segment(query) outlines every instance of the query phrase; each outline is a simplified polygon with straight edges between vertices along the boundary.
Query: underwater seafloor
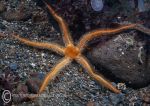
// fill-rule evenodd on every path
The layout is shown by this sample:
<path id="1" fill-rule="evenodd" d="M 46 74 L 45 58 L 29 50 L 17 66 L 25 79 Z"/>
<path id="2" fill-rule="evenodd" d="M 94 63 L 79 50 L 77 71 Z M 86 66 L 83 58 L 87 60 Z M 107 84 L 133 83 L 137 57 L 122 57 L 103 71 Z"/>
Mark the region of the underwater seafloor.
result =
<path id="1" fill-rule="evenodd" d="M 23 106 L 21 105 L 28 106 L 149 106 L 150 104 L 150 44 L 150 38 L 148 34 L 142 33 L 135 30 L 130 30 L 116 34 L 113 38 L 105 36 L 99 39 L 95 39 L 89 43 L 89 46 L 84 54 L 89 60 L 97 71 L 99 73 L 103 74 L 108 80 L 112 81 L 113 85 L 122 90 L 122 94 L 116 94 L 108 90 L 92 79 L 80 65 L 74 62 L 62 69 L 61 73 L 52 81 L 51 81 L 42 95 L 33 101 L 29 101 L 23 94 L 35 94 L 38 90 L 43 78 L 62 57 L 55 53 L 47 50 L 42 50 L 27 46 L 12 38 L 11 36 L 15 33 L 21 36 L 32 40 L 44 42 L 54 42 L 64 46 L 62 36 L 57 23 L 48 12 L 45 5 L 42 2 L 42 0 L 1 0 L 0 3 L 0 106 Z M 145 28 L 150 28 L 150 0 L 104 0 L 101 2 L 97 2 L 102 4 L 95 4 L 96 6 L 92 8 L 91 4 L 97 3 L 91 0 L 49 0 L 53 6 L 54 10 L 66 20 L 75 43 L 85 33 L 92 30 L 100 28 L 113 28 L 118 27 L 118 23 L 128 22 L 131 23 L 141 23 Z M 10 94 L 4 95 L 5 90 L 11 91 L 11 101 L 7 102 L 9 98 Z M 106 51 L 108 47 L 110 51 Z M 139 5 L 144 2 L 144 5 Z M 101 5 L 101 8 L 97 7 Z"/>

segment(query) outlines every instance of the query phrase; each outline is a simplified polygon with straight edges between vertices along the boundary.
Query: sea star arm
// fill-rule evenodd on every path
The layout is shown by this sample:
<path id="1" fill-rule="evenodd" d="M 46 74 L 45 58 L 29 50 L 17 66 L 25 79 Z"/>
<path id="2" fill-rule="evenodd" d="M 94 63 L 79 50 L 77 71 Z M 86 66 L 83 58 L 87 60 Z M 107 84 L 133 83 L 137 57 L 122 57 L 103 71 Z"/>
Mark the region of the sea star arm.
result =
<path id="1" fill-rule="evenodd" d="M 129 25 L 123 26 L 119 28 L 115 29 L 103 29 L 105 30 L 100 29 L 93 31 L 89 32 L 84 35 L 83 36 L 80 40 L 78 44 L 78 47 L 81 51 L 84 47 L 85 45 L 86 47 L 86 43 L 96 37 L 99 37 L 105 35 L 111 35 L 117 33 L 118 33 L 124 30 L 131 29 L 133 28 L 133 30 L 136 26 L 136 24 L 131 24 Z"/>
<path id="2" fill-rule="evenodd" d="M 48 49 L 49 51 L 49 49 L 58 53 L 62 55 L 64 55 L 64 48 L 63 47 L 58 45 L 58 44 L 49 43 L 45 43 L 41 42 L 31 41 L 27 39 L 23 38 L 18 35 L 13 35 L 14 38 L 20 41 L 20 42 L 29 46 L 36 47 L 42 49 Z"/>
<path id="3" fill-rule="evenodd" d="M 120 91 L 116 88 L 108 81 L 101 75 L 100 74 L 96 74 L 96 73 L 92 67 L 89 63 L 87 59 L 85 57 L 81 56 L 80 55 L 77 59 L 76 58 L 77 62 L 83 66 L 87 71 L 91 77 L 92 77 L 105 87 L 116 93 L 120 93 Z"/>
<path id="4" fill-rule="evenodd" d="M 70 33 L 68 29 L 68 27 L 64 19 L 57 14 L 52 8 L 50 5 L 45 2 L 44 2 L 46 5 L 48 9 L 54 18 L 58 23 L 60 27 L 61 31 L 62 32 L 64 41 L 66 45 L 71 44 L 72 46 L 73 42 L 72 44 L 73 41 L 70 35 Z"/>
<path id="5" fill-rule="evenodd" d="M 65 57 L 59 61 L 52 69 L 46 76 L 40 88 L 38 93 L 40 94 L 44 89 L 45 91 L 45 89 L 49 82 L 50 81 L 56 77 L 56 76 L 60 71 L 60 70 L 71 62 L 71 59 L 67 57 Z"/>

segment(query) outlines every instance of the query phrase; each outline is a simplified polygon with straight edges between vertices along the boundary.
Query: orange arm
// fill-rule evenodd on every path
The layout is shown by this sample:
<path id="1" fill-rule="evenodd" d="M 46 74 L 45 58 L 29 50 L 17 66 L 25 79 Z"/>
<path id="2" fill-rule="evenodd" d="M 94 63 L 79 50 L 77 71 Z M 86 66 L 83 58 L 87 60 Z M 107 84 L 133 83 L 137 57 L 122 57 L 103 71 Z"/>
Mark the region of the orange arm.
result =
<path id="1" fill-rule="evenodd" d="M 75 60 L 79 61 L 77 62 L 80 63 L 87 71 L 91 77 L 95 79 L 101 84 L 105 87 L 116 93 L 120 93 L 120 91 L 116 88 L 108 81 L 102 76 L 103 75 L 97 74 L 95 73 L 93 68 L 91 66 L 86 58 L 82 56 L 80 56 Z"/>
<path id="2" fill-rule="evenodd" d="M 59 54 L 64 55 L 64 48 L 58 45 L 59 44 L 46 43 L 31 41 L 30 40 L 20 37 L 18 36 L 20 35 L 13 35 L 14 38 L 20 41 L 20 42 L 29 46 L 36 47 L 42 49 L 49 49 L 59 53 Z"/>
<path id="3" fill-rule="evenodd" d="M 51 71 L 47 74 L 40 88 L 38 93 L 40 94 L 44 89 L 45 91 L 45 89 L 49 82 L 50 81 L 55 78 L 58 73 L 59 73 L 61 69 L 71 62 L 70 58 L 66 58 L 68 57 L 61 59 L 57 64 L 57 65 L 53 67 Z"/>
<path id="4" fill-rule="evenodd" d="M 70 35 L 70 31 L 69 33 L 68 27 L 64 19 L 62 18 L 58 15 L 57 14 L 52 8 L 50 5 L 45 2 L 44 1 L 45 5 L 49 8 L 48 9 L 54 18 L 58 23 L 60 27 L 61 31 L 63 35 L 64 42 L 67 44 L 65 45 L 72 44 L 73 40 L 72 42 L 72 39 Z"/>
<path id="5" fill-rule="evenodd" d="M 101 29 L 89 32 L 87 34 L 83 35 L 83 36 L 80 40 L 78 44 L 78 48 L 80 48 L 82 50 L 88 41 L 92 40 L 93 38 L 98 37 L 105 35 L 110 35 L 121 32 L 121 31 L 129 29 L 135 28 L 136 24 L 131 24 L 129 25 L 123 26 L 119 28 L 115 29 L 105 29 L 103 30 Z"/>

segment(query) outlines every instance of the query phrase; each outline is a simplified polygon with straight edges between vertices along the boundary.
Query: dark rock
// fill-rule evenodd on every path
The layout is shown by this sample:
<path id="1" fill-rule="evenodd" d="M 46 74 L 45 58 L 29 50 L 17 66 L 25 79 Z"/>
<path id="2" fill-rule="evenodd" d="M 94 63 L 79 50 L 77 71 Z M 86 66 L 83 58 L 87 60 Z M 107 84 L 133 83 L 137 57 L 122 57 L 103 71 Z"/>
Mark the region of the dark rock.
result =
<path id="1" fill-rule="evenodd" d="M 143 34 L 139 33 L 137 33 L 133 31 L 133 32 L 121 34 L 120 35 L 110 39 L 110 40 L 103 42 L 103 45 L 102 42 L 101 42 L 92 47 L 94 48 L 88 53 L 88 56 L 92 63 L 100 70 L 100 69 L 104 69 L 106 71 L 100 72 L 102 73 L 109 78 L 115 80 L 115 82 L 117 77 L 117 81 L 125 82 L 133 87 L 141 87 L 145 86 L 150 83 L 150 56 L 149 45 L 148 40 L 150 40 L 149 36 L 144 36 Z"/>
<path id="2" fill-rule="evenodd" d="M 9 67 L 10 67 L 11 70 L 16 70 L 18 66 L 17 65 L 16 63 L 11 63 Z"/>
<path id="3" fill-rule="evenodd" d="M 23 84 L 19 84 L 17 87 L 17 88 L 15 92 L 15 96 L 14 94 L 12 100 L 13 98 L 13 103 L 19 103 L 27 101 L 29 101 L 28 94 L 29 94 L 28 91 L 27 86 Z"/>
<path id="4" fill-rule="evenodd" d="M 38 93 L 40 86 L 41 82 L 42 81 L 36 78 L 34 79 L 30 79 L 26 81 L 26 84 L 28 88 L 29 92 L 36 94 Z"/>
<path id="5" fill-rule="evenodd" d="M 31 13 L 24 10 L 20 11 L 22 10 L 18 11 L 20 10 L 11 10 L 13 9 L 6 11 L 8 12 L 3 13 L 2 17 L 4 17 L 2 18 L 8 21 L 25 21 L 29 19 L 30 17 L 31 19 Z"/>
<path id="6" fill-rule="evenodd" d="M 42 23 L 40 22 L 44 23 L 48 22 L 48 20 L 47 15 L 46 15 L 42 13 L 40 13 L 33 15 L 32 18 L 33 23 Z"/>
<path id="7" fill-rule="evenodd" d="M 32 78 L 36 78 L 40 80 L 43 80 L 45 76 L 45 74 L 41 72 L 31 72 L 30 75 Z"/>
<path id="8" fill-rule="evenodd" d="M 27 86 L 23 84 L 19 84 L 17 87 L 17 92 L 22 93 L 26 93 L 24 94 L 28 93 L 28 91 Z"/>
<path id="9" fill-rule="evenodd" d="M 6 28 L 6 26 L 1 23 L 0 24 L 0 28 L 1 30 L 5 30 Z"/>
<path id="10" fill-rule="evenodd" d="M 0 2 L 0 13 L 4 12 L 6 9 L 6 7 L 4 3 L 2 2 Z"/>

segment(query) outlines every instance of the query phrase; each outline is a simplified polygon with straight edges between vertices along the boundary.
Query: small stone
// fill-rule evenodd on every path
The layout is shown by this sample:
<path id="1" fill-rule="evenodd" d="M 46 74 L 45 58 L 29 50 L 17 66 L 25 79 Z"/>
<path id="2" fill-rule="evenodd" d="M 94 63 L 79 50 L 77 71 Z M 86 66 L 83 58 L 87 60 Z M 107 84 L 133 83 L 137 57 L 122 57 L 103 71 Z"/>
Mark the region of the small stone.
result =
<path id="1" fill-rule="evenodd" d="M 118 89 L 121 90 L 126 90 L 126 86 L 125 83 L 118 83 L 117 86 Z"/>
<path id="2" fill-rule="evenodd" d="M 9 67 L 10 67 L 11 70 L 16 70 L 18 66 L 17 65 L 16 63 L 11 63 Z"/>
<path id="3" fill-rule="evenodd" d="M 121 94 L 111 94 L 109 97 L 110 99 L 114 106 L 115 105 L 116 105 L 122 101 L 123 101 L 124 94 L 123 96 L 122 92 Z"/>
<path id="4" fill-rule="evenodd" d="M 38 78 L 41 80 L 43 80 L 45 76 L 45 74 L 41 72 L 38 74 Z"/>
<path id="5" fill-rule="evenodd" d="M 108 96 L 103 96 L 102 103 L 106 106 L 109 104 Z"/>
<path id="6" fill-rule="evenodd" d="M 35 63 L 32 63 L 30 64 L 33 68 L 37 65 Z"/>
<path id="7" fill-rule="evenodd" d="M 45 54 L 46 53 L 41 53 L 41 57 L 44 58 Z"/>
<path id="8" fill-rule="evenodd" d="M 149 96 L 147 95 L 143 97 L 143 101 L 146 103 L 150 104 L 150 94 Z"/>
<path id="9" fill-rule="evenodd" d="M 87 101 L 89 102 L 85 105 L 88 106 L 95 106 L 95 103 L 92 101 Z"/>
<path id="10" fill-rule="evenodd" d="M 118 85 L 114 82 L 110 83 L 115 87 Z"/>

